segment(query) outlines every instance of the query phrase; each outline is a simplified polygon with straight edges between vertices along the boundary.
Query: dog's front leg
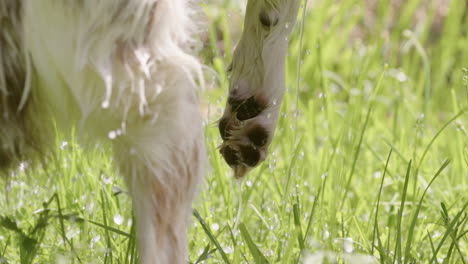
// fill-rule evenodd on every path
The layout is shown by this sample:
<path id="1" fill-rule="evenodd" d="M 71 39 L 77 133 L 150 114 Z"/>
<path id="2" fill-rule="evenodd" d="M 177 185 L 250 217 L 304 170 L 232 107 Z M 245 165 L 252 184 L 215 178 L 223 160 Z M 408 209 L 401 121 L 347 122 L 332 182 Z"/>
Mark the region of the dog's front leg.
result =
<path id="1" fill-rule="evenodd" d="M 191 206 L 198 184 L 201 180 L 205 163 L 205 151 L 201 121 L 194 97 L 188 98 L 187 94 L 177 94 L 163 100 L 168 103 L 158 102 L 155 106 L 165 108 L 156 123 L 136 116 L 134 121 L 129 117 L 126 134 L 116 139 L 115 145 L 116 160 L 121 167 L 132 197 L 136 215 L 138 239 L 140 252 L 140 264 L 184 264 L 188 263 L 187 238 L 187 230 L 192 211 Z M 166 90 L 168 94 L 176 88 L 172 87 Z"/>
<path id="2" fill-rule="evenodd" d="M 232 64 L 229 70 L 231 74 L 229 95 L 224 114 L 219 123 L 219 128 L 223 141 L 220 151 L 226 161 L 234 170 L 235 178 L 242 178 L 247 172 L 265 159 L 276 127 L 281 103 L 285 89 L 285 59 L 287 51 L 289 38 L 296 19 L 300 2 L 299 0 L 248 0 L 244 29 L 241 39 L 234 53 Z"/>

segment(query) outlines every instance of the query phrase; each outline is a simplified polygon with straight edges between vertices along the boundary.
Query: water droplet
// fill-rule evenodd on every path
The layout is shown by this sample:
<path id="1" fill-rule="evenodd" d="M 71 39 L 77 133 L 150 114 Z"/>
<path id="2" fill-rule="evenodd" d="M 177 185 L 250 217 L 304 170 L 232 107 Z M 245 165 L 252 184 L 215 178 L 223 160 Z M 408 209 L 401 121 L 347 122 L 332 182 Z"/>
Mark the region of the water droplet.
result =
<path id="1" fill-rule="evenodd" d="M 114 140 L 117 136 L 117 135 L 116 131 L 110 131 L 108 135 L 109 139 Z"/>
<path id="2" fill-rule="evenodd" d="M 67 141 L 63 141 L 60 146 L 61 151 L 62 150 L 66 148 L 65 147 L 69 144 L 68 143 Z"/>
<path id="3" fill-rule="evenodd" d="M 105 100 L 107 101 L 103 101 L 101 105 L 102 108 L 105 109 L 109 108 L 110 103 L 108 102 L 110 101 Z"/>
<path id="4" fill-rule="evenodd" d="M 227 254 L 232 254 L 234 250 L 233 249 L 233 248 L 229 246 L 227 247 L 222 247 L 224 248 L 224 252 Z"/>
<path id="5" fill-rule="evenodd" d="M 276 167 L 276 159 L 273 159 L 269 164 L 269 169 L 272 171 L 274 171 Z"/>
<path id="6" fill-rule="evenodd" d="M 346 253 L 352 253 L 354 251 L 354 247 L 353 240 L 352 238 L 344 238 L 343 243 L 343 248 Z"/>
<path id="7" fill-rule="evenodd" d="M 106 184 L 107 185 L 112 183 L 112 178 L 111 177 L 103 176 L 103 180 L 104 184 Z"/>
<path id="8" fill-rule="evenodd" d="M 377 172 L 374 172 L 373 176 L 375 176 L 373 177 L 377 179 L 381 177 L 382 173 L 380 171 L 375 171 Z"/>
<path id="9" fill-rule="evenodd" d="M 96 242 L 100 241 L 100 237 L 101 239 L 100 235 L 97 235 L 91 239 L 92 244 L 93 243 L 98 243 Z"/>
<path id="10" fill-rule="evenodd" d="M 212 230 L 214 231 L 218 231 L 220 227 L 219 224 L 215 223 L 214 222 L 211 226 Z"/>
<path id="11" fill-rule="evenodd" d="M 325 172 L 325 173 L 321 175 L 321 179 L 323 180 L 328 176 L 328 172 Z"/>
<path id="12" fill-rule="evenodd" d="M 120 225 L 124 222 L 124 217 L 122 215 L 118 214 L 116 214 L 113 219 L 115 224 Z"/>

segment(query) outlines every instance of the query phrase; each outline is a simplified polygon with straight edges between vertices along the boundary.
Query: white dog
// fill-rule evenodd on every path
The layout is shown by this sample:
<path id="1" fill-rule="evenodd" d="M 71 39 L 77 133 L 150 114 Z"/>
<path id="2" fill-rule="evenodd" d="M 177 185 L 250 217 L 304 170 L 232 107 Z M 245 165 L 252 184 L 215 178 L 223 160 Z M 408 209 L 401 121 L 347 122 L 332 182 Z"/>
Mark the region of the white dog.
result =
<path id="1" fill-rule="evenodd" d="M 0 173 L 5 174 L 22 160 L 44 158 L 54 140 L 54 125 L 67 133 L 73 126 L 83 143 L 106 140 L 112 142 L 116 162 L 120 167 L 132 197 L 136 214 L 141 264 L 185 263 L 188 259 L 187 244 L 187 228 L 194 194 L 203 174 L 206 163 L 203 133 L 196 95 L 197 87 L 202 84 L 201 67 L 190 49 L 197 24 L 192 21 L 195 8 L 189 0 L 0 0 Z M 248 0 L 244 32 L 234 54 L 231 70 L 230 92 L 226 110 L 220 122 L 220 131 L 224 142 L 220 150 L 228 164 L 234 169 L 236 177 L 243 177 L 249 170 L 264 160 L 276 126 L 279 108 L 284 90 L 284 68 L 288 39 L 297 15 L 300 0 Z"/>

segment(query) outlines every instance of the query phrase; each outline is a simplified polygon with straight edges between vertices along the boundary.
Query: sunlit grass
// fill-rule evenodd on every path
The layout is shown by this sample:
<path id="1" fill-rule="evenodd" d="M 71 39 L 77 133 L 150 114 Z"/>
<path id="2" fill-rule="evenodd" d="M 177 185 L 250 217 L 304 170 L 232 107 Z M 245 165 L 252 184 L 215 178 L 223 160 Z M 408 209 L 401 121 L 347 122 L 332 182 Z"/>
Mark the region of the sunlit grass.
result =
<path id="1" fill-rule="evenodd" d="M 343 0 L 339 1 L 309 1 L 305 18 L 301 17 L 291 41 L 287 67 L 288 87 L 276 136 L 266 161 L 249 175 L 241 185 L 234 181 L 230 170 L 216 150 L 221 141 L 214 123 L 221 115 L 227 88 L 225 69 L 230 62 L 232 41 L 238 39 L 238 28 L 229 21 L 239 21 L 239 9 L 226 3 L 223 8 L 209 5 L 205 8 L 212 24 L 208 33 L 208 45 L 202 54 L 203 60 L 218 72 L 219 78 L 207 78 L 211 88 L 202 94 L 206 124 L 206 136 L 211 168 L 196 204 L 189 244 L 191 263 L 299 263 L 305 255 L 310 263 L 455 263 L 468 263 L 468 130 L 468 8 L 464 0 L 451 0 L 444 22 L 435 29 L 439 1 L 407 0 L 393 20 L 389 0 L 379 1 L 371 16 L 364 1 Z M 57 159 L 46 167 L 20 168 L 11 179 L 0 199 L 0 263 L 90 263 L 136 263 L 136 253 L 131 205 L 122 180 L 114 169 L 106 145 L 84 152 L 74 141 L 59 142 Z M 416 18 L 422 8 L 427 9 L 426 17 Z M 234 225 L 240 208 L 242 208 L 238 225 Z"/>

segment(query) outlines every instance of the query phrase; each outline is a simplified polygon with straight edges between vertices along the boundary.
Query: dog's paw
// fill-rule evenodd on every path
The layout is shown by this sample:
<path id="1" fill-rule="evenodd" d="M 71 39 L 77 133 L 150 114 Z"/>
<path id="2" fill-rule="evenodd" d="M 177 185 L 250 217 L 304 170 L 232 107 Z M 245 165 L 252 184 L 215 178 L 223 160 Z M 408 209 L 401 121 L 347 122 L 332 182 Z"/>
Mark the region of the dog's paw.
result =
<path id="1" fill-rule="evenodd" d="M 223 142 L 220 148 L 220 152 L 228 165 L 233 169 L 236 178 L 242 178 L 252 169 L 264 161 L 267 155 L 268 147 L 271 142 L 276 124 L 278 108 L 275 103 L 270 102 L 264 97 L 260 95 L 255 95 L 239 97 L 238 95 L 231 93 L 228 100 L 225 112 L 219 123 L 219 131 L 222 138 Z"/>

